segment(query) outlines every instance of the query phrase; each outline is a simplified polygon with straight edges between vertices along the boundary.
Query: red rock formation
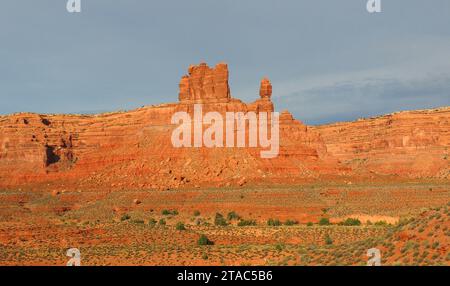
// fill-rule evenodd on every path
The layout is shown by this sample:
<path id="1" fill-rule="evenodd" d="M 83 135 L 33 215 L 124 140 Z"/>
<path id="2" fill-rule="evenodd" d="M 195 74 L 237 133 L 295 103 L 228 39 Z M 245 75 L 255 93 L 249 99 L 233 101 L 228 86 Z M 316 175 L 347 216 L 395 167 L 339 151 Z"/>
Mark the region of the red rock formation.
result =
<path id="1" fill-rule="evenodd" d="M 269 80 L 270 79 L 265 78 L 261 81 L 260 90 L 260 97 L 264 99 L 265 98 L 270 99 L 272 94 L 272 86 Z"/>
<path id="2" fill-rule="evenodd" d="M 189 67 L 189 75 L 183 77 L 180 83 L 180 102 L 146 107 L 127 112 L 119 112 L 94 115 L 43 115 L 23 113 L 0 117 L 0 188 L 15 188 L 22 187 L 91 189 L 96 188 L 116 189 L 145 188 L 160 189 L 203 186 L 221 186 L 279 182 L 288 183 L 298 179 L 317 178 L 325 174 L 339 175 L 354 168 L 358 174 L 360 168 L 352 160 L 362 161 L 367 157 L 367 163 L 360 166 L 385 174 L 398 174 L 409 176 L 419 170 L 427 170 L 419 175 L 436 176 L 448 169 L 449 124 L 449 109 L 389 116 L 379 119 L 311 128 L 294 119 L 288 111 L 280 114 L 280 155 L 272 159 L 261 159 L 260 154 L 261 148 L 174 148 L 171 142 L 171 133 L 177 126 L 171 124 L 171 116 L 178 111 L 193 113 L 195 103 L 202 102 L 203 112 L 216 111 L 222 114 L 232 111 L 249 112 L 273 111 L 273 104 L 270 99 L 272 85 L 265 78 L 261 83 L 260 98 L 249 104 L 231 97 L 228 85 L 228 72 L 226 64 L 220 64 L 212 69 L 202 64 Z M 336 158 L 343 160 L 343 167 Z"/>
<path id="3" fill-rule="evenodd" d="M 327 155 L 325 146 L 317 133 L 309 131 L 307 127 L 287 114 L 282 114 L 280 118 L 281 142 L 279 157 L 272 159 L 260 159 L 260 148 L 174 148 L 170 142 L 171 133 L 175 126 L 170 123 L 172 115 L 177 111 L 185 111 L 192 114 L 194 103 L 203 103 L 203 112 L 216 111 L 222 114 L 231 111 L 250 112 L 273 111 L 270 82 L 266 79 L 262 80 L 260 93 L 261 98 L 250 104 L 231 98 L 228 83 L 228 69 L 226 64 L 220 64 L 211 69 L 205 64 L 189 67 L 189 74 L 181 79 L 179 97 L 180 103 L 146 107 L 129 112 L 101 114 L 92 116 L 82 115 L 42 115 L 23 113 L 0 117 L 0 187 L 12 187 L 34 185 L 38 183 L 55 184 L 83 188 L 175 188 L 184 186 L 191 187 L 198 185 L 224 186 L 228 184 L 240 185 L 264 178 L 276 178 L 288 176 L 306 177 L 317 176 L 320 170 L 335 171 L 333 165 L 326 162 Z"/>
<path id="4" fill-rule="evenodd" d="M 227 102 L 231 97 L 228 82 L 228 66 L 224 63 L 217 64 L 215 68 L 209 68 L 205 62 L 197 66 L 190 66 L 188 71 L 189 75 L 183 76 L 180 82 L 179 100 L 182 102 L 187 102 L 191 101 L 202 102 L 208 101 L 209 102 Z"/>
<path id="5" fill-rule="evenodd" d="M 450 107 L 437 109 L 400 112 L 373 118 L 359 120 L 355 122 L 348 122 L 325 125 L 312 128 L 320 133 L 326 144 L 329 153 L 338 158 L 345 164 L 353 168 L 355 172 L 369 172 L 373 174 L 394 175 L 419 178 L 432 177 L 450 178 Z"/>

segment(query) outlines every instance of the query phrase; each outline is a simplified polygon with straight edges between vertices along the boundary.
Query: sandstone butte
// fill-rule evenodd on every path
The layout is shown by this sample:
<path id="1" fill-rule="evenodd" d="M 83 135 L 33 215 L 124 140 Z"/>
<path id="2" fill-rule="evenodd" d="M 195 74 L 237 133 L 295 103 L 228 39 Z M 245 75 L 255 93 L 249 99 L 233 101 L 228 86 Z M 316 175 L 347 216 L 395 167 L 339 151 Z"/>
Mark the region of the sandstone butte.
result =
<path id="1" fill-rule="evenodd" d="M 94 189 L 122 190 L 131 189 L 164 189 L 236 186 L 259 184 L 288 184 L 326 178 L 359 178 L 365 181 L 384 176 L 391 178 L 438 178 L 446 180 L 450 179 L 450 107 L 428 110 L 403 112 L 351 122 L 310 127 L 297 120 L 286 110 L 280 114 L 280 155 L 272 159 L 260 159 L 259 148 L 174 148 L 170 141 L 172 130 L 177 127 L 170 123 L 172 114 L 178 111 L 185 111 L 192 114 L 194 103 L 203 103 L 203 112 L 216 111 L 223 113 L 229 111 L 274 111 L 274 106 L 271 100 L 272 86 L 268 78 L 262 80 L 258 99 L 248 104 L 231 97 L 228 81 L 228 66 L 222 62 L 211 68 L 203 63 L 196 66 L 190 66 L 187 75 L 183 76 L 179 85 L 179 102 L 145 107 L 126 112 L 116 112 L 94 115 L 46 115 L 30 113 L 20 113 L 0 117 L 0 188 L 7 189 L 17 188 Z"/>

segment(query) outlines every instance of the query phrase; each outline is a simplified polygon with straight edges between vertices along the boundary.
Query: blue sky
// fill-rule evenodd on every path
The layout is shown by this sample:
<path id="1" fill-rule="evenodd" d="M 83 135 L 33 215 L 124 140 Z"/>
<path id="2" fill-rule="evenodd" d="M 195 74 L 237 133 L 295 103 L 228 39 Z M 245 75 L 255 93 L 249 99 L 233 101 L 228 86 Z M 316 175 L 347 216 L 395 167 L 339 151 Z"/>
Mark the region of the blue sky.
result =
<path id="1" fill-rule="evenodd" d="M 383 13 L 369 14 L 366 10 L 366 0 L 277 0 L 178 0 L 153 1 L 145 0 L 82 0 L 82 14 L 68 14 L 65 8 L 66 0 L 2 0 L 0 4 L 0 114 L 27 111 L 43 113 L 79 113 L 131 109 L 144 105 L 177 101 L 179 79 L 191 64 L 206 61 L 210 66 L 224 60 L 229 64 L 232 96 L 248 102 L 257 98 L 259 83 L 263 76 L 269 76 L 273 85 L 273 98 L 277 110 L 289 109 L 295 117 L 309 124 L 349 120 L 401 110 L 429 108 L 450 105 L 450 0 L 382 0 Z"/>

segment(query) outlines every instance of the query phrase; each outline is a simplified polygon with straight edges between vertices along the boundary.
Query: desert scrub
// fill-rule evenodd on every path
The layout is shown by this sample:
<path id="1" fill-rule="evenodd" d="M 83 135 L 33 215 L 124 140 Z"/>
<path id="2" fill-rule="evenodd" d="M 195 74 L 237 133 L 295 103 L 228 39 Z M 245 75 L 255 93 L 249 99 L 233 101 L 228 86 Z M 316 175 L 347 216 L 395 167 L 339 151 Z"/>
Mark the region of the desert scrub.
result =
<path id="1" fill-rule="evenodd" d="M 324 239 L 326 245 L 330 245 L 333 244 L 333 241 L 331 237 L 327 234 Z"/>
<path id="2" fill-rule="evenodd" d="M 237 225 L 240 226 L 256 226 L 256 221 L 254 220 L 240 220 Z"/>
<path id="3" fill-rule="evenodd" d="M 361 221 L 359 219 L 351 218 L 347 218 L 346 220 L 341 223 L 341 225 L 348 226 L 359 226 L 361 225 Z"/>
<path id="4" fill-rule="evenodd" d="M 299 224 L 299 222 L 295 220 L 286 220 L 284 224 L 284 225 L 289 226 L 295 225 Z"/>
<path id="5" fill-rule="evenodd" d="M 323 226 L 330 225 L 330 222 L 328 218 L 321 218 L 319 222 L 319 225 Z"/>
<path id="6" fill-rule="evenodd" d="M 206 235 L 202 234 L 198 240 L 197 244 L 201 246 L 210 245 L 214 245 L 214 242 L 208 239 L 208 237 Z"/>
<path id="7" fill-rule="evenodd" d="M 186 230 L 184 223 L 180 222 L 179 221 L 176 225 L 176 230 L 177 230 L 181 231 Z"/>
<path id="8" fill-rule="evenodd" d="M 148 224 L 150 225 L 148 226 L 154 227 L 157 223 L 157 221 L 155 219 L 151 218 L 150 217 Z"/>
<path id="9" fill-rule="evenodd" d="M 195 212 L 194 210 L 194 215 L 195 217 L 200 216 L 200 211 L 196 210 Z"/>
<path id="10" fill-rule="evenodd" d="M 177 210 L 166 210 L 166 209 L 162 211 L 162 215 L 177 215 L 179 214 Z"/>
<path id="11" fill-rule="evenodd" d="M 123 221 L 128 220 L 132 217 L 128 214 L 124 214 L 124 216 L 123 214 L 120 220 Z"/>
<path id="12" fill-rule="evenodd" d="M 271 218 L 267 221 L 267 225 L 270 226 L 280 226 L 281 224 L 280 220 L 276 219 L 274 219 Z"/>
<path id="13" fill-rule="evenodd" d="M 388 226 L 388 223 L 385 221 L 378 221 L 374 223 L 375 226 L 379 226 L 381 227 Z"/>
<path id="14" fill-rule="evenodd" d="M 300 258 L 301 262 L 301 263 L 305 264 L 309 264 L 311 261 L 311 257 L 307 254 L 303 254 L 303 256 L 302 254 Z"/>
<path id="15" fill-rule="evenodd" d="M 214 221 L 214 224 L 217 226 L 227 226 L 228 224 L 226 220 L 225 219 L 222 214 L 218 213 L 216 213 Z"/>
<path id="16" fill-rule="evenodd" d="M 144 224 L 144 220 L 139 219 L 135 219 L 135 220 L 130 221 L 135 224 Z"/>
<path id="17" fill-rule="evenodd" d="M 198 218 L 194 220 L 194 223 L 196 226 L 200 226 L 203 222 L 204 225 L 205 223 L 202 219 Z"/>
<path id="18" fill-rule="evenodd" d="M 285 249 L 285 244 L 281 243 L 277 243 L 279 244 L 276 244 L 275 249 L 280 252 L 281 251 L 284 249 Z"/>
<path id="19" fill-rule="evenodd" d="M 159 225 L 164 226 L 166 225 L 166 223 L 165 219 L 160 219 L 159 221 Z"/>
<path id="20" fill-rule="evenodd" d="M 437 241 L 433 243 L 431 247 L 433 248 L 431 249 L 435 249 L 439 247 L 439 242 Z"/>
<path id="21" fill-rule="evenodd" d="M 230 220 L 239 220 L 241 217 L 234 211 L 230 212 L 229 212 L 227 216 L 227 219 Z"/>

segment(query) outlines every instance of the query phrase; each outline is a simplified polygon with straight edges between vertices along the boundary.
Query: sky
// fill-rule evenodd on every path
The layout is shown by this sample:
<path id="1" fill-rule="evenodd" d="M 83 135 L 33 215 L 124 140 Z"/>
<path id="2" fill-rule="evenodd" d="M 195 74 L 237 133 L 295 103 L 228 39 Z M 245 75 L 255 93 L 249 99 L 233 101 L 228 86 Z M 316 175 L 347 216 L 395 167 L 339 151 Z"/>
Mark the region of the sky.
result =
<path id="1" fill-rule="evenodd" d="M 296 118 L 313 125 L 352 120 L 403 110 L 431 108 L 450 105 L 450 0 L 381 0 L 383 12 L 370 14 L 366 9 L 366 0 L 177 0 L 81 0 L 82 13 L 70 13 L 66 11 L 66 0 L 1 0 L 0 8 L 0 114 L 20 112 L 56 113 L 90 113 L 133 109 L 141 106 L 178 101 L 178 81 L 186 73 L 189 65 L 206 62 L 211 66 L 223 61 L 229 63 L 231 95 L 248 103 L 257 99 L 260 80 L 265 76 L 269 77 L 273 86 L 273 100 L 277 111 L 288 109 Z"/>

